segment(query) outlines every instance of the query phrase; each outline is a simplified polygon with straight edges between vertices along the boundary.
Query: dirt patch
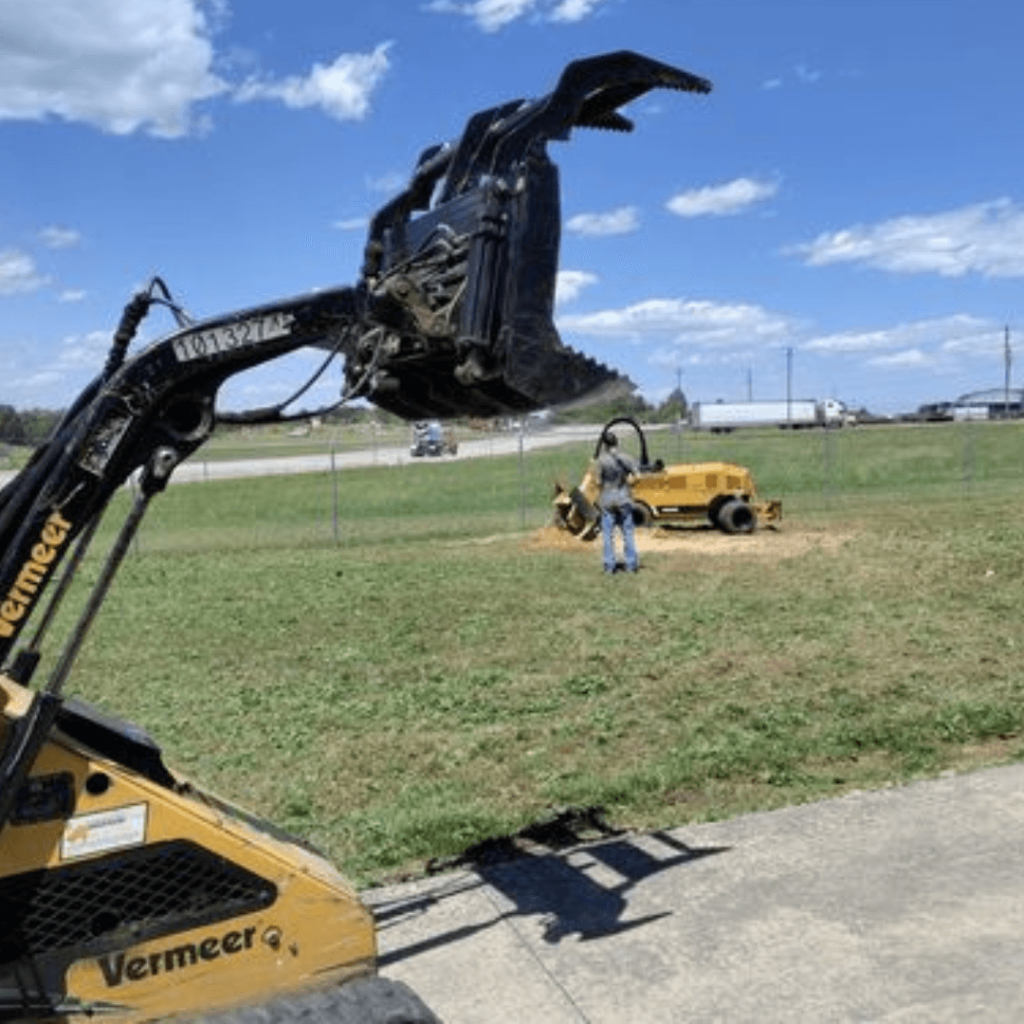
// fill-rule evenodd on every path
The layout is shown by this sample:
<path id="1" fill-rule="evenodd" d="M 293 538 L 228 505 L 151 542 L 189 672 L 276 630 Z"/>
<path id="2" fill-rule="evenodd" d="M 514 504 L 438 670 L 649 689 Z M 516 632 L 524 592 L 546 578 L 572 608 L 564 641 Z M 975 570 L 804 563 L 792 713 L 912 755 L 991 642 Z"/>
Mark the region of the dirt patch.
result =
<path id="1" fill-rule="evenodd" d="M 713 529 L 674 529 L 665 527 L 636 530 L 637 548 L 640 553 L 671 553 L 774 562 L 801 556 L 815 550 L 834 553 L 854 535 L 851 530 L 840 531 L 793 526 L 776 529 L 762 529 L 746 535 L 727 535 Z M 574 550 L 593 553 L 601 540 L 583 541 L 557 526 L 547 526 L 530 535 L 526 544 L 533 549 Z"/>

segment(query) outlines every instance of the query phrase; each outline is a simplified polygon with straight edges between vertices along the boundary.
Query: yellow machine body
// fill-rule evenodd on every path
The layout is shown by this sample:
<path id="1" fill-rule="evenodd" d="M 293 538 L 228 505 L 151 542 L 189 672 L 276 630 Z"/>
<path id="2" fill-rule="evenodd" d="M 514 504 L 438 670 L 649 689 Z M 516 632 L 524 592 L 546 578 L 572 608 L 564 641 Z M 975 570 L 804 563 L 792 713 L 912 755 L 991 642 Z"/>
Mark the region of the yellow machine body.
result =
<path id="1" fill-rule="evenodd" d="M 654 522 L 675 522 L 717 525 L 717 512 L 728 500 L 737 499 L 746 503 L 754 512 L 760 525 L 769 525 L 781 519 L 781 501 L 759 501 L 753 476 L 746 467 L 727 462 L 675 463 L 654 472 L 642 472 L 636 476 L 631 487 L 634 500 L 643 510 L 644 518 Z"/>
<path id="2" fill-rule="evenodd" d="M 643 468 L 630 479 L 637 524 L 644 526 L 670 525 L 713 526 L 729 533 L 749 532 L 758 526 L 772 526 L 782 518 L 782 503 L 778 500 L 762 501 L 758 499 L 755 482 L 748 468 L 728 462 L 712 461 Z M 592 464 L 585 473 L 579 486 L 570 491 L 558 486 L 554 500 L 556 523 L 582 539 L 592 539 L 600 530 L 599 508 L 600 482 Z"/>
<path id="3" fill-rule="evenodd" d="M 95 1014 L 121 1024 L 202 1014 L 244 1003 L 256 987 L 261 1000 L 374 972 L 376 952 L 374 921 L 349 885 L 322 857 L 274 828 L 183 782 L 167 785 L 89 748 L 57 728 L 41 751 L 12 820 L 0 831 L 0 904 L 4 918 L 0 946 L 6 963 L 24 964 L 0 981 L 0 987 L 21 986 L 21 1000 L 31 1004 L 33 985 L 53 1004 L 56 989 L 67 1021 Z M 14 720 L 25 713 L 31 694 L 0 675 L 0 745 Z M 129 744 L 138 740 L 127 726 Z M 70 717 L 64 723 L 79 732 Z"/>

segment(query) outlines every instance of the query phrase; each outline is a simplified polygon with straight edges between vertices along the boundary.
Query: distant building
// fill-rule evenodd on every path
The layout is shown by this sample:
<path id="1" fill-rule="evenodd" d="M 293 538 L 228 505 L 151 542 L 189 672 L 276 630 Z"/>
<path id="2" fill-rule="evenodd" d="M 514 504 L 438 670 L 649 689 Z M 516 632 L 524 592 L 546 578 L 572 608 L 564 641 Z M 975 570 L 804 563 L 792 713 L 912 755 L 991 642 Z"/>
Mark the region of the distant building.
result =
<path id="1" fill-rule="evenodd" d="M 968 419 L 972 418 L 993 419 L 1019 418 L 1024 416 L 1024 389 L 993 388 L 963 395 L 953 403 L 954 418 Z"/>
<path id="2" fill-rule="evenodd" d="M 920 406 L 915 414 L 906 418 L 921 421 L 956 421 L 1024 418 L 1024 389 L 995 388 L 964 394 L 954 401 L 932 403 Z"/>

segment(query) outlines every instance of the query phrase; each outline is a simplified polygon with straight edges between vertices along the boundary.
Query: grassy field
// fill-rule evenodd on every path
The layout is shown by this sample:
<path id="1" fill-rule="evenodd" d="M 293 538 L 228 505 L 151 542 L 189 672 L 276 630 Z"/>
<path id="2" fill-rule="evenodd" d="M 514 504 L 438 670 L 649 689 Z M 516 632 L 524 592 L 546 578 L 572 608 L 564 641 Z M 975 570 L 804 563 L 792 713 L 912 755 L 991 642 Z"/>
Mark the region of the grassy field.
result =
<path id="1" fill-rule="evenodd" d="M 313 840 L 360 881 L 413 869 L 536 819 L 552 806 L 602 804 L 616 825 L 670 827 L 1024 756 L 1024 678 L 1019 610 L 1024 602 L 1024 477 L 1021 424 L 974 424 L 826 432 L 652 436 L 652 454 L 670 461 L 725 457 L 752 467 L 763 495 L 784 500 L 782 529 L 728 540 L 706 532 L 649 548 L 638 576 L 604 578 L 597 548 L 551 536 L 549 499 L 553 479 L 576 480 L 585 466 L 589 444 L 458 463 L 443 461 L 294 477 L 174 486 L 157 500 L 81 659 L 70 689 L 151 729 L 177 770 Z"/>

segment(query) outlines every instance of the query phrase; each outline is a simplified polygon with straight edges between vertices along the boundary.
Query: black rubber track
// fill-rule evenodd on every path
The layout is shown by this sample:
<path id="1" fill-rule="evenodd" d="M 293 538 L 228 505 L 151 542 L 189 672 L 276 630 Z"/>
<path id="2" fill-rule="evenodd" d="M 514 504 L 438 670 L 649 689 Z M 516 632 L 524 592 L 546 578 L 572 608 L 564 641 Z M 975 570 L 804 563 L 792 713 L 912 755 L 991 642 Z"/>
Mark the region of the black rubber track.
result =
<path id="1" fill-rule="evenodd" d="M 261 1004 L 211 1016 L 180 1018 L 194 1024 L 442 1024 L 439 1020 L 405 984 L 378 977 L 358 979 L 343 985 L 329 987 L 288 997 L 280 997 Z"/>

